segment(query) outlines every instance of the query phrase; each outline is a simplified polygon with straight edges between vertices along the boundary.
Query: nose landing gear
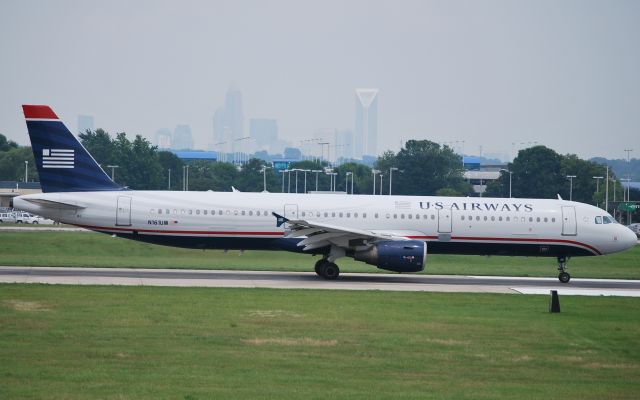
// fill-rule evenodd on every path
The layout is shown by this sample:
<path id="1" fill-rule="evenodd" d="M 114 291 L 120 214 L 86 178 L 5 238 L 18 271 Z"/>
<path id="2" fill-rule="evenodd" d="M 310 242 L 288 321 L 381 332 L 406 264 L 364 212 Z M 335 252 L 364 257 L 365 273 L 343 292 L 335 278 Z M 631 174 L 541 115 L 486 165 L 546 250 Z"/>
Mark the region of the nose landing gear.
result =
<path id="1" fill-rule="evenodd" d="M 338 277 L 340 272 L 338 267 L 335 263 L 331 262 L 324 258 L 317 261 L 315 265 L 315 270 L 316 274 L 328 280 L 334 280 Z"/>
<path id="2" fill-rule="evenodd" d="M 558 259 L 558 267 L 559 273 L 558 278 L 561 283 L 567 283 L 571 280 L 570 274 L 566 271 L 567 265 L 566 267 L 567 259 L 565 256 L 559 256 Z"/>

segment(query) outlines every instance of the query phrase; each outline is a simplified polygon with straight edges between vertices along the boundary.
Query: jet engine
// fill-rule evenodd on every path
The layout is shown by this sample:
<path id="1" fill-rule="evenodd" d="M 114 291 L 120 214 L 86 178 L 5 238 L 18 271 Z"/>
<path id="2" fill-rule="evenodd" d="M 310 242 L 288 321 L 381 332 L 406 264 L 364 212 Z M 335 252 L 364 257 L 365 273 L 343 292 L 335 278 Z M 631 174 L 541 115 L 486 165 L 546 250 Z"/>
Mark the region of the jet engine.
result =
<path id="1" fill-rule="evenodd" d="M 381 269 L 398 272 L 416 272 L 424 270 L 426 260 L 427 248 L 426 243 L 421 241 L 412 240 L 410 241 L 383 241 L 375 243 L 373 246 L 366 250 L 354 252 L 354 259 L 360 261 L 376 266 Z"/>

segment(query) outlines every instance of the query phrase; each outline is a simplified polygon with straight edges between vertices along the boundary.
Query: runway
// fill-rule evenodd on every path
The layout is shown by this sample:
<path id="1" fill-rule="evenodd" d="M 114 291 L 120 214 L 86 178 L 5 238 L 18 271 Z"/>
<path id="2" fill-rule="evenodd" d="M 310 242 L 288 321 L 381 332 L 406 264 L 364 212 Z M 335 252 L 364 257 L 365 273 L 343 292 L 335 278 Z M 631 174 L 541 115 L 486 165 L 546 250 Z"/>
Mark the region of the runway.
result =
<path id="1" fill-rule="evenodd" d="M 0 266 L 0 283 L 33 283 L 56 284 L 196 287 L 264 288 L 285 289 L 362 290 L 456 292 L 481 293 L 548 294 L 550 290 L 556 290 L 563 295 L 617 296 L 640 297 L 640 280 L 584 279 L 572 279 L 569 284 L 562 284 L 555 278 L 494 277 L 486 276 L 419 275 L 344 273 L 335 281 L 327 281 L 310 272 L 281 272 L 259 271 L 149 269 L 95 268 L 22 267 Z"/>

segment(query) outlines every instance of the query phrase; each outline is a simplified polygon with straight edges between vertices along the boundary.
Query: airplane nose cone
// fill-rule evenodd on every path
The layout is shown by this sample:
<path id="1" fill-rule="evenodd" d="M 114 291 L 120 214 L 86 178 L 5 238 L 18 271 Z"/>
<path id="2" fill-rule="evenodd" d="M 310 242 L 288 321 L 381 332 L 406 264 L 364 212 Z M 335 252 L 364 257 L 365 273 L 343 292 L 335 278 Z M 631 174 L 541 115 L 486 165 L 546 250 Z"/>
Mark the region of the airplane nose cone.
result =
<path id="1" fill-rule="evenodd" d="M 630 248 L 638 244 L 638 240 L 637 236 L 631 229 L 624 227 L 625 230 L 624 235 L 622 239 L 627 248 Z"/>

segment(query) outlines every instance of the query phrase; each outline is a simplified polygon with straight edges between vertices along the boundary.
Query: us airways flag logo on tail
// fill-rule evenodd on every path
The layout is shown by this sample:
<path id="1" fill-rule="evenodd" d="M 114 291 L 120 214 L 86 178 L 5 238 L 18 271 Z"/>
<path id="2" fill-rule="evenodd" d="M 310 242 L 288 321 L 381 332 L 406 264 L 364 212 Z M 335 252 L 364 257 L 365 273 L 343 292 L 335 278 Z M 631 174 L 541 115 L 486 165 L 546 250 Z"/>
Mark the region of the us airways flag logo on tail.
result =
<path id="1" fill-rule="evenodd" d="M 74 163 L 75 153 L 73 149 L 42 149 L 42 163 L 43 168 L 74 168 Z"/>
<path id="2" fill-rule="evenodd" d="M 121 186 L 113 182 L 75 136 L 70 132 L 49 106 L 43 105 L 22 105 L 41 186 L 44 193 L 63 192 L 107 191 L 124 190 Z"/>

